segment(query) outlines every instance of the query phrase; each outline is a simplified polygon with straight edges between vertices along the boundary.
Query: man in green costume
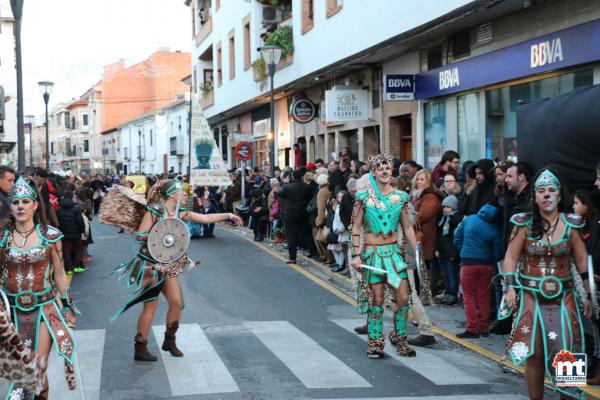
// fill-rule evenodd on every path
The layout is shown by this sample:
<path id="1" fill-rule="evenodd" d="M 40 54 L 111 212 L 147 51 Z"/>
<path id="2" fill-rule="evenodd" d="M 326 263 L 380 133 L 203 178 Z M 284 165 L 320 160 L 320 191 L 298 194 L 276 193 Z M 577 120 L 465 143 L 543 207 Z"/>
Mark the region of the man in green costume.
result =
<path id="1" fill-rule="evenodd" d="M 406 205 L 409 201 L 409 196 L 405 193 L 393 188 L 391 184 L 392 172 L 392 156 L 382 154 L 377 156 L 371 156 L 369 160 L 371 168 L 371 188 L 357 192 L 352 221 L 353 267 L 364 274 L 364 287 L 359 287 L 357 299 L 359 313 L 368 313 L 368 357 L 373 358 L 382 358 L 384 354 L 383 318 L 384 284 L 390 285 L 393 289 L 395 297 L 394 328 L 389 337 L 400 355 L 410 357 L 415 356 L 416 352 L 408 345 L 406 337 L 406 323 L 408 310 L 409 286 L 404 254 L 398 242 L 398 228 L 400 223 L 404 237 L 414 253 L 416 242 L 414 230 L 410 222 Z M 361 231 L 364 235 L 361 249 Z"/>

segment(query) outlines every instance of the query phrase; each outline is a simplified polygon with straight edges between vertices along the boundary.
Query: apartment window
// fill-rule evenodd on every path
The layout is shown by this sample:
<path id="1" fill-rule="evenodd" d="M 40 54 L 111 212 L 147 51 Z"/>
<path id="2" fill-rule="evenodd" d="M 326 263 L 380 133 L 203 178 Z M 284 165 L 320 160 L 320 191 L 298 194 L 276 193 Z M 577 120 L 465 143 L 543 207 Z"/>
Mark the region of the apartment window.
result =
<path id="1" fill-rule="evenodd" d="M 235 30 L 232 30 L 229 34 L 229 79 L 232 80 L 235 78 Z"/>
<path id="2" fill-rule="evenodd" d="M 153 132 L 154 131 L 150 130 L 150 136 L 149 134 L 150 140 L 150 146 L 153 146 Z"/>
<path id="3" fill-rule="evenodd" d="M 85 139 L 84 141 L 83 139 L 83 151 L 87 153 L 88 151 L 89 153 L 89 140 Z"/>
<path id="4" fill-rule="evenodd" d="M 194 93 L 197 93 L 198 82 L 197 79 L 197 71 L 196 67 L 194 67 L 193 72 L 193 80 L 192 84 L 194 89 Z"/>
<path id="5" fill-rule="evenodd" d="M 82 126 L 84 127 L 88 127 L 89 125 L 89 117 L 87 113 L 83 113 L 85 114 L 82 114 Z"/>
<path id="6" fill-rule="evenodd" d="M 222 46 L 220 41 L 217 45 L 217 86 L 220 87 L 222 86 Z"/>
<path id="7" fill-rule="evenodd" d="M 251 66 L 251 56 L 250 33 L 250 14 L 244 19 L 243 32 L 243 47 L 244 67 L 244 71 L 248 70 Z"/>
<path id="8" fill-rule="evenodd" d="M 304 34 L 312 29 L 314 25 L 314 4 L 313 0 L 302 0 L 302 21 L 301 28 L 302 34 Z"/>
<path id="9" fill-rule="evenodd" d="M 343 5 L 343 0 L 327 0 L 326 9 L 326 17 L 329 18 L 336 14 L 337 13 L 342 9 Z"/>
<path id="10" fill-rule="evenodd" d="M 196 34 L 196 15 L 195 8 L 192 4 L 191 10 L 192 14 L 192 37 L 194 38 Z"/>
<path id="11" fill-rule="evenodd" d="M 442 66 L 442 49 L 441 45 L 428 49 L 427 54 L 427 69 L 429 70 L 437 68 Z"/>
<path id="12" fill-rule="evenodd" d="M 170 155 L 177 155 L 177 137 L 172 137 L 169 139 L 169 143 Z"/>
<path id="13" fill-rule="evenodd" d="M 451 39 L 452 47 L 452 51 L 453 59 L 455 60 L 461 58 L 470 56 L 471 44 L 471 37 L 470 30 L 464 30 L 453 35 Z"/>
<path id="14" fill-rule="evenodd" d="M 53 154 L 55 154 L 54 145 L 53 141 L 50 145 L 51 149 L 50 153 Z"/>

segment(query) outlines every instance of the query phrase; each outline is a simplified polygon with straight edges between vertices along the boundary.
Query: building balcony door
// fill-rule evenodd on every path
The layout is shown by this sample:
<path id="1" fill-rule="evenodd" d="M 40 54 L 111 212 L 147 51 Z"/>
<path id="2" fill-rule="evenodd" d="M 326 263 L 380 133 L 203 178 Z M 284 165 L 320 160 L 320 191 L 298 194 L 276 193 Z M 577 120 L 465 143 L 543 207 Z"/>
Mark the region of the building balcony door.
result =
<path id="1" fill-rule="evenodd" d="M 390 143 L 393 143 L 392 151 L 399 154 L 400 159 L 404 161 L 413 159 L 413 154 L 412 117 L 411 113 L 393 117 L 392 116 L 389 120 Z M 394 144 L 398 144 L 398 148 L 394 148 Z"/>

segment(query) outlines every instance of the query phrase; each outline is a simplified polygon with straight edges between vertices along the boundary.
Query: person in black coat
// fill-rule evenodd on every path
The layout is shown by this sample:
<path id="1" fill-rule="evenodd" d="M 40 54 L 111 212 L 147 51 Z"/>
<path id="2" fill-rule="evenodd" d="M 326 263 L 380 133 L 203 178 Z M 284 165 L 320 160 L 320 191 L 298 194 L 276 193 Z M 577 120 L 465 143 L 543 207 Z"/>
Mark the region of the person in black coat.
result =
<path id="1" fill-rule="evenodd" d="M 487 159 L 481 159 L 470 168 L 469 167 L 468 173 L 471 179 L 475 179 L 477 184 L 470 194 L 466 195 L 459 209 L 460 213 L 466 216 L 476 214 L 478 213 L 482 206 L 489 203 L 492 204 L 497 202 L 497 197 L 495 193 L 494 161 Z"/>
<path id="2" fill-rule="evenodd" d="M 300 241 L 308 247 L 309 253 L 309 257 L 313 258 L 317 257 L 317 252 L 315 244 L 311 234 L 311 230 L 308 221 L 308 214 L 306 208 L 310 200 L 310 192 L 302 180 L 302 176 L 300 170 L 294 170 L 291 182 L 283 185 L 279 193 L 279 198 L 283 200 L 283 205 L 284 225 L 286 230 L 288 242 L 289 263 L 296 263 L 298 241 Z"/>
<path id="3" fill-rule="evenodd" d="M 264 240 L 264 231 L 266 230 L 266 226 L 269 222 L 269 212 L 267 204 L 267 200 L 264 192 L 262 192 L 260 196 L 255 198 L 250 207 L 250 214 L 252 218 L 251 220 L 250 227 L 254 233 L 254 241 L 260 242 Z"/>
<path id="4" fill-rule="evenodd" d="M 57 212 L 57 216 L 59 223 L 59 227 L 64 236 L 62 240 L 62 247 L 64 262 L 64 267 L 67 275 L 71 275 L 75 272 L 84 272 L 82 260 L 82 252 L 83 248 L 82 235 L 85 231 L 85 225 L 81 211 L 77 205 L 73 202 L 73 191 L 65 191 L 59 204 L 59 208 Z"/>

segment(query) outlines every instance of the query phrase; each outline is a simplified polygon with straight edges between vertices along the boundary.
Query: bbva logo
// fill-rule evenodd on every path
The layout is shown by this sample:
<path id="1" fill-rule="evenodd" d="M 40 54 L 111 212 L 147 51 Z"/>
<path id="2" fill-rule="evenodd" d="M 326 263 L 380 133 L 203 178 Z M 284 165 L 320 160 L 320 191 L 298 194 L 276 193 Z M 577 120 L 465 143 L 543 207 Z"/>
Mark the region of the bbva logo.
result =
<path id="1" fill-rule="evenodd" d="M 530 51 L 531 56 L 530 61 L 531 68 L 541 67 L 542 66 L 552 64 L 556 62 L 560 62 L 564 60 L 562 46 L 560 37 L 549 41 L 545 41 L 531 46 Z"/>
<path id="2" fill-rule="evenodd" d="M 439 90 L 450 89 L 448 88 L 453 88 L 460 85 L 459 69 L 457 67 L 446 70 L 439 72 Z"/>

